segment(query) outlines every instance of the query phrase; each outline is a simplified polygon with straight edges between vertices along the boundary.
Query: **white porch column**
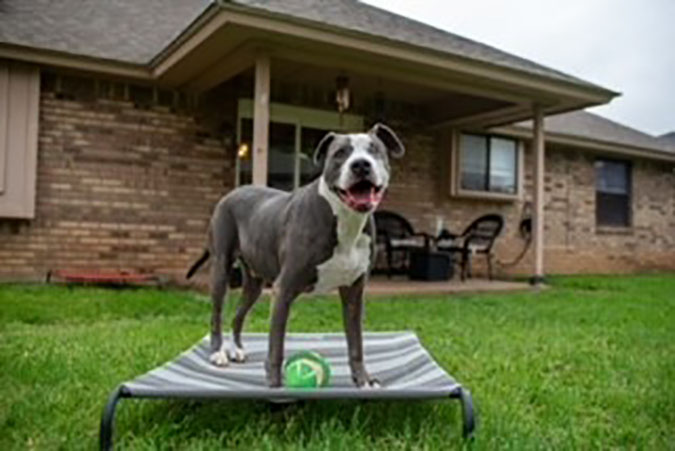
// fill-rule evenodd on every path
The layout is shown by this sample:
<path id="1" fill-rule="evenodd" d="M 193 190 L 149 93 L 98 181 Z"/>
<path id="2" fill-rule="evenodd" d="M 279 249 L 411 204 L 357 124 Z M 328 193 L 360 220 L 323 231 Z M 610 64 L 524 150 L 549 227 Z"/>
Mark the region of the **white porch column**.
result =
<path id="1" fill-rule="evenodd" d="M 533 110 L 534 114 L 533 143 L 534 165 L 533 171 L 534 191 L 533 226 L 534 264 L 532 282 L 535 286 L 543 282 L 544 274 L 544 188 L 545 162 L 544 121 L 543 111 L 540 105 L 535 105 Z"/>
<path id="2" fill-rule="evenodd" d="M 261 54 L 256 57 L 255 68 L 254 104 L 253 125 L 252 184 L 263 186 L 267 185 L 268 163 L 269 132 L 270 82 L 270 59 L 268 55 Z"/>

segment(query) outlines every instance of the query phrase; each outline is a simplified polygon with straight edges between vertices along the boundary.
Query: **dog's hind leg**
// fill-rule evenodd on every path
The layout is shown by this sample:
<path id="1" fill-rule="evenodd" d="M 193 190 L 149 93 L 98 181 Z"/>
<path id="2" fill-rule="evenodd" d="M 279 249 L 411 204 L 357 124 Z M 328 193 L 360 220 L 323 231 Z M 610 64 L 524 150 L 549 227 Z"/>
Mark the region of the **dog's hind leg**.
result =
<path id="1" fill-rule="evenodd" d="M 264 283 L 263 279 L 252 275 L 249 269 L 244 266 L 244 278 L 242 290 L 242 298 L 232 323 L 233 335 L 232 359 L 237 362 L 245 362 L 246 356 L 241 339 L 241 334 L 243 327 L 245 318 L 251 308 L 259 298 L 263 288 Z"/>

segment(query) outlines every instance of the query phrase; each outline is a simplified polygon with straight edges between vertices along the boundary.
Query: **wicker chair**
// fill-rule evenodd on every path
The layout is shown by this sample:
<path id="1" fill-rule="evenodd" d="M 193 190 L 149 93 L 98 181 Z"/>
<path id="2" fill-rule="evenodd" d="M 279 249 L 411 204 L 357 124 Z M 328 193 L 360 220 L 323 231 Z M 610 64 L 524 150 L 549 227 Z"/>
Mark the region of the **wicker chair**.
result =
<path id="1" fill-rule="evenodd" d="M 471 223 L 464 231 L 461 235 L 456 235 L 445 230 L 440 233 L 436 240 L 437 250 L 460 255 L 459 262 L 461 269 L 460 275 L 462 281 L 471 276 L 471 262 L 473 254 L 482 254 L 486 257 L 488 268 L 488 276 L 491 281 L 493 279 L 492 250 L 493 245 L 496 239 L 500 234 L 504 224 L 504 220 L 502 216 L 498 214 L 489 214 L 478 218 Z"/>

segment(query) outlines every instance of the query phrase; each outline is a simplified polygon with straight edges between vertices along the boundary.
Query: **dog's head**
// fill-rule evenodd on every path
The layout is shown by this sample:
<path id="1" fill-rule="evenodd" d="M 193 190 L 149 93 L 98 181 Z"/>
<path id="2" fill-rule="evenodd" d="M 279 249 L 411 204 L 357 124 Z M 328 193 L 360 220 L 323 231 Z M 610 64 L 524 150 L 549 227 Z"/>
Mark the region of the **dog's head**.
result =
<path id="1" fill-rule="evenodd" d="M 383 124 L 377 124 L 366 133 L 350 134 L 339 134 L 330 132 L 322 139 L 314 153 L 314 164 L 323 167 L 322 176 L 328 188 L 337 195 L 341 202 L 353 210 L 362 213 L 370 212 L 377 207 L 389 183 L 390 173 L 389 156 L 396 158 L 402 157 L 405 151 L 404 146 L 392 130 Z"/>

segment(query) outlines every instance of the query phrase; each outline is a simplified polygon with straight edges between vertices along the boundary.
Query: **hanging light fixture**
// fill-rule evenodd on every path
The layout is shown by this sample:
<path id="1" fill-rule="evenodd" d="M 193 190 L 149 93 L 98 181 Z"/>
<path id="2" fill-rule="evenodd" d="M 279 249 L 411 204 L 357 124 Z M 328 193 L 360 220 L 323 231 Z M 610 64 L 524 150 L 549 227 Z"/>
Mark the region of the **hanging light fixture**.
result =
<path id="1" fill-rule="evenodd" d="M 336 78 L 336 96 L 335 98 L 337 106 L 338 112 L 341 113 L 348 110 L 350 106 L 350 99 L 349 78 L 345 76 L 341 75 Z"/>

